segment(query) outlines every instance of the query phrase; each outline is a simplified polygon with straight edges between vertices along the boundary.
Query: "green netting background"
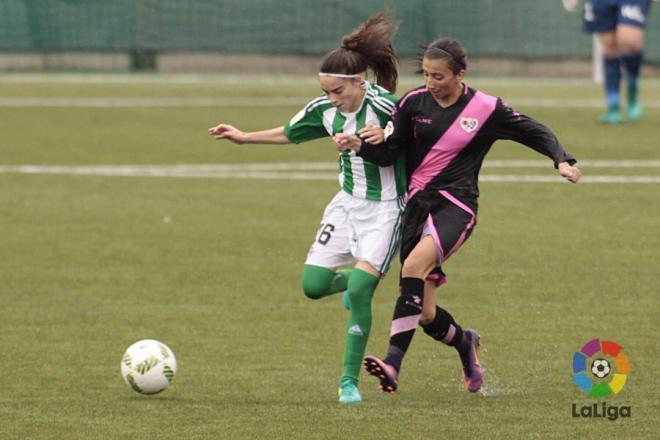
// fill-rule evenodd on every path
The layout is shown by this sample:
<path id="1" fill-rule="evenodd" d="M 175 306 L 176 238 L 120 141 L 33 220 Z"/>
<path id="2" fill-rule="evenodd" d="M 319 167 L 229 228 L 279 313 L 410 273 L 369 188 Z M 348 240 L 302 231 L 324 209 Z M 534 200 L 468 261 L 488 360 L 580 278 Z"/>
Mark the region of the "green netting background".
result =
<path id="1" fill-rule="evenodd" d="M 338 45 L 340 36 L 377 10 L 387 6 L 392 9 L 395 17 L 403 21 L 396 42 L 396 48 L 402 56 L 415 54 L 418 43 L 432 41 L 437 35 L 448 35 L 459 39 L 468 49 L 471 56 L 500 56 L 535 59 L 540 58 L 587 58 L 591 52 L 591 37 L 581 32 L 581 14 L 565 12 L 560 0 L 398 0 L 386 1 L 364 0 L 70 0 L 0 0 L 0 51 L 25 52 L 94 51 L 221 51 L 235 53 L 261 53 L 313 55 L 323 53 Z M 660 65 L 660 4 L 652 8 L 647 30 L 647 60 Z"/>

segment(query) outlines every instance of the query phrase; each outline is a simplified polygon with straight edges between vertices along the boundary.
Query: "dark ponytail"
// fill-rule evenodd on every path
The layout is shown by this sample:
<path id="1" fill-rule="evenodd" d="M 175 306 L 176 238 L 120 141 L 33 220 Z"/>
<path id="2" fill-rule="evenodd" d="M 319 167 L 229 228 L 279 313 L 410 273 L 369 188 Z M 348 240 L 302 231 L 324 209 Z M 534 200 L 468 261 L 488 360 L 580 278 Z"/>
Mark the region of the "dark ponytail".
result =
<path id="1" fill-rule="evenodd" d="M 467 70 L 467 52 L 458 41 L 447 37 L 443 37 L 437 39 L 430 44 L 422 46 L 423 52 L 419 59 L 420 69 L 421 67 L 422 58 L 433 59 L 442 59 L 446 60 L 450 69 L 454 74 L 458 74 L 462 70 Z"/>
<path id="2" fill-rule="evenodd" d="M 398 77 L 398 58 L 392 46 L 391 41 L 398 29 L 399 22 L 389 18 L 389 11 L 385 10 L 372 16 L 360 25 L 351 33 L 343 37 L 341 46 L 327 54 L 322 61 L 320 72 L 339 74 L 359 74 L 370 69 L 375 76 L 377 84 L 394 93 L 396 89 Z"/>

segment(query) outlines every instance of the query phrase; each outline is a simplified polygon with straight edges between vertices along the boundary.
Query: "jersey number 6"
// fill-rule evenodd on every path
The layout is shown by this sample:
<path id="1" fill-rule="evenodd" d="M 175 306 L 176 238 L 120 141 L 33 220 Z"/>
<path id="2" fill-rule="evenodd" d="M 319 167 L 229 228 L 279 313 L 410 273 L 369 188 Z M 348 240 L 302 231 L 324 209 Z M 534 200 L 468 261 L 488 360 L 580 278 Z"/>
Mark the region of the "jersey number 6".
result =
<path id="1" fill-rule="evenodd" d="M 317 240 L 319 244 L 326 245 L 331 238 L 331 233 L 335 230 L 335 226 L 329 223 L 325 224 L 321 223 L 319 227 L 320 232 Z"/>

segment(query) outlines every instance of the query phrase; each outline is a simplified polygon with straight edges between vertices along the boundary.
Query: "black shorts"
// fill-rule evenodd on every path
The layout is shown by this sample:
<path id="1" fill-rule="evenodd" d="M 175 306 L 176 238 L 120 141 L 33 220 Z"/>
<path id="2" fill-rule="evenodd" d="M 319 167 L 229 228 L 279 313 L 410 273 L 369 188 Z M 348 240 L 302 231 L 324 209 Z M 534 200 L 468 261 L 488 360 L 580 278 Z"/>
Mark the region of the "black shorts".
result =
<path id="1" fill-rule="evenodd" d="M 583 24 L 584 30 L 591 33 L 596 32 L 606 32 L 614 30 L 618 24 L 626 24 L 636 26 L 641 28 L 645 28 L 650 6 L 650 0 L 587 0 L 584 5 Z"/>
<path id="2" fill-rule="evenodd" d="M 437 286 L 446 283 L 446 278 L 441 269 L 442 263 L 458 250 L 471 234 L 476 224 L 476 217 L 477 207 L 476 200 L 461 200 L 446 191 L 442 191 L 431 193 L 425 191 L 417 193 L 408 203 L 403 214 L 403 222 L 401 242 L 401 262 L 403 263 L 423 236 L 429 235 L 433 237 L 438 255 L 438 265 L 427 278 L 436 282 Z"/>

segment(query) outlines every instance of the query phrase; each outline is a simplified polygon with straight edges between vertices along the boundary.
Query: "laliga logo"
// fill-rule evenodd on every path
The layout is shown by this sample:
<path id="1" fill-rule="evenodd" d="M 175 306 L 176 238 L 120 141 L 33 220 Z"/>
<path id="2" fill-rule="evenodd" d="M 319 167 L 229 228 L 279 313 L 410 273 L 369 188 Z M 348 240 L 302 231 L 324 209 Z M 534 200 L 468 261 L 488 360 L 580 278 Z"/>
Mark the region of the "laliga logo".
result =
<path id="1" fill-rule="evenodd" d="M 621 346 L 615 342 L 593 339 L 585 344 L 579 352 L 575 352 L 573 358 L 573 365 L 574 381 L 577 386 L 591 397 L 607 397 L 618 393 L 623 389 L 630 371 L 629 361 L 623 352 Z M 606 383 L 598 380 L 606 378 L 611 375 L 610 381 Z M 593 377 L 599 382 L 594 383 Z"/>
<path id="2" fill-rule="evenodd" d="M 572 367 L 574 383 L 589 396 L 596 398 L 609 397 L 617 394 L 623 389 L 630 371 L 630 362 L 622 350 L 622 346 L 612 341 L 602 341 L 597 338 L 589 341 L 579 351 L 574 353 Z M 631 417 L 631 406 L 608 406 L 604 401 L 601 406 L 597 404 L 583 406 L 578 410 L 576 403 L 572 405 L 572 417 L 606 417 L 610 420 L 615 420 L 619 417 Z"/>

